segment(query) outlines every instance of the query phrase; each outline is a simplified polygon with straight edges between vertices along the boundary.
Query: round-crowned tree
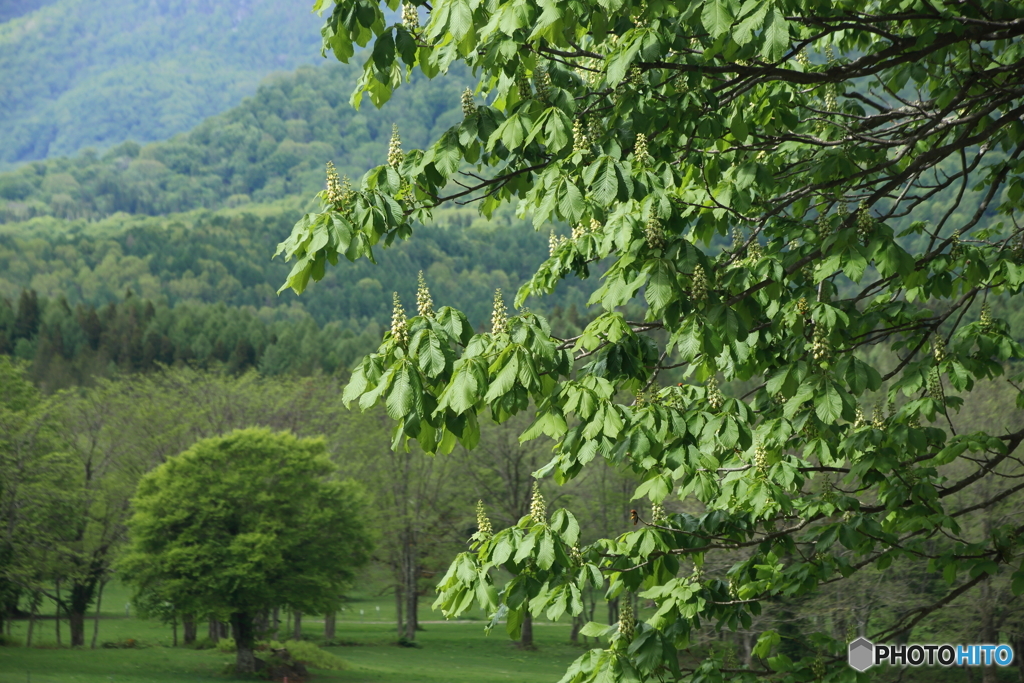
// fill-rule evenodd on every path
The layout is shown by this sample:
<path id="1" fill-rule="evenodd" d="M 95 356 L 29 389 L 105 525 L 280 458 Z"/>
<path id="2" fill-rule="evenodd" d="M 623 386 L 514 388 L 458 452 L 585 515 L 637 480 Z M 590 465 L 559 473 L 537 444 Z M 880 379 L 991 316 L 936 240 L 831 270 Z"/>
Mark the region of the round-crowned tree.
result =
<path id="1" fill-rule="evenodd" d="M 228 613 L 237 647 L 236 670 L 241 673 L 256 671 L 254 618 L 263 610 L 284 604 L 312 613 L 331 609 L 369 555 L 370 536 L 358 519 L 366 498 L 354 482 L 340 480 L 322 441 L 264 429 L 248 429 L 200 441 L 186 451 L 170 459 L 142 479 L 133 502 L 135 510 L 129 525 L 131 544 L 120 564 L 121 573 L 140 590 L 157 591 L 183 613 Z"/>

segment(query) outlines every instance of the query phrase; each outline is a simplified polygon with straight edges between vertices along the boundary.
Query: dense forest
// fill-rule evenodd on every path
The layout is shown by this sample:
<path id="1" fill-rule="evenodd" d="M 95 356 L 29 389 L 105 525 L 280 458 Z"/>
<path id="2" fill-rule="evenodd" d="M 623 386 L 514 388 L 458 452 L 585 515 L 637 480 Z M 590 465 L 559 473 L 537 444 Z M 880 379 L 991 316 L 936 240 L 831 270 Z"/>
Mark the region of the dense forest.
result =
<path id="1" fill-rule="evenodd" d="M 272 76 L 255 94 L 231 110 L 208 119 L 189 132 L 167 140 L 141 146 L 135 141 L 124 142 L 101 154 L 90 150 L 71 158 L 52 158 L 24 165 L 15 172 L 0 175 L 0 222 L 22 221 L 37 216 L 93 220 L 118 212 L 151 215 L 264 202 L 310 193 L 323 184 L 325 162 L 332 159 L 339 170 L 355 179 L 384 159 L 393 123 L 397 123 L 407 145 L 421 145 L 460 119 L 459 96 L 468 82 L 458 71 L 440 82 L 418 78 L 396 94 L 396 107 L 385 114 L 368 105 L 358 112 L 352 108 L 348 96 L 359 70 L 345 64 L 319 68 L 305 67 L 293 74 Z"/>
<path id="2" fill-rule="evenodd" d="M 104 149 L 129 139 L 141 142 L 161 140 L 194 127 L 205 118 L 224 111 L 252 93 L 263 78 L 276 70 L 289 70 L 318 60 L 317 19 L 302 0 L 249 0 L 227 4 L 214 4 L 183 0 L 156 2 L 65 0 L 18 0 L 0 3 L 0 125 L 5 131 L 0 143 L 0 166 L 76 152 L 87 147 Z"/>

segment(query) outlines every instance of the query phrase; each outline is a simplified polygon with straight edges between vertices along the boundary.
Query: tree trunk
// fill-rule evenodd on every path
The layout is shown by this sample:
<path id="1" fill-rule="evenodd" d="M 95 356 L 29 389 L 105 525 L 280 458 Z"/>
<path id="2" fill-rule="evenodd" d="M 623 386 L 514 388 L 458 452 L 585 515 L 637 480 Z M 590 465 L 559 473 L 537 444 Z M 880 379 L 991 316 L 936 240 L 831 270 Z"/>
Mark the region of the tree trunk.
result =
<path id="1" fill-rule="evenodd" d="M 324 635 L 326 640 L 333 640 L 335 636 L 336 618 L 336 611 L 332 611 L 324 615 Z"/>
<path id="2" fill-rule="evenodd" d="M 585 622 L 582 614 L 572 617 L 572 621 L 570 635 L 570 643 L 576 645 L 579 641 L 579 632 Z"/>
<path id="3" fill-rule="evenodd" d="M 754 662 L 753 647 L 755 643 L 754 634 L 750 632 L 743 632 L 741 639 L 741 644 L 743 652 L 743 660 L 745 665 L 748 669 L 752 669 L 754 666 Z"/>
<path id="4" fill-rule="evenodd" d="M 981 583 L 979 587 L 980 598 L 978 603 L 981 614 L 981 620 L 979 636 L 979 641 L 984 644 L 991 644 L 998 643 L 998 636 L 994 624 L 994 613 L 995 607 L 992 592 L 990 577 L 986 577 Z M 982 683 L 997 683 L 998 677 L 995 663 L 981 667 Z"/>
<path id="5" fill-rule="evenodd" d="M 177 618 L 172 618 L 171 624 L 172 628 L 172 647 L 178 647 L 178 623 Z"/>
<path id="6" fill-rule="evenodd" d="M 403 595 L 401 587 L 401 584 L 396 584 L 395 588 L 396 608 L 397 630 L 398 636 L 400 637 L 404 634 L 403 627 Z"/>
<path id="7" fill-rule="evenodd" d="M 405 600 L 404 636 L 407 641 L 411 642 L 415 640 L 418 623 L 417 615 L 418 601 L 418 580 L 416 566 L 416 549 L 411 528 L 407 529 L 405 535 L 403 566 L 403 593 Z"/>
<path id="8" fill-rule="evenodd" d="M 97 596 L 96 608 L 94 618 L 94 629 L 90 648 L 95 650 L 98 637 L 100 613 L 102 596 L 106 581 L 102 581 L 99 585 Z"/>
<path id="9" fill-rule="evenodd" d="M 279 636 L 280 627 L 279 612 L 279 608 L 275 607 L 272 612 L 271 621 L 271 625 L 270 627 L 273 635 L 273 639 L 276 640 Z"/>
<path id="10" fill-rule="evenodd" d="M 417 627 L 417 620 L 416 616 L 417 604 L 417 595 L 415 590 L 404 590 L 405 604 L 404 627 L 404 637 L 410 642 L 415 640 Z"/>
<path id="11" fill-rule="evenodd" d="M 85 636 L 84 631 L 88 607 L 91 602 L 97 586 L 98 577 L 91 577 L 82 582 L 72 583 L 69 604 L 69 629 L 71 633 L 70 639 L 72 647 L 80 647 L 85 645 Z"/>
<path id="12" fill-rule="evenodd" d="M 297 641 L 301 639 L 301 634 L 302 612 L 299 610 L 294 610 L 294 622 L 292 639 Z"/>
<path id="13" fill-rule="evenodd" d="M 196 619 L 194 614 L 187 614 L 182 616 L 183 640 L 184 644 L 187 645 L 194 643 L 197 637 L 197 626 Z"/>
<path id="14" fill-rule="evenodd" d="M 608 624 L 611 625 L 616 624 L 619 620 L 619 598 L 616 598 L 607 602 L 608 608 Z"/>
<path id="15" fill-rule="evenodd" d="M 519 642 L 519 647 L 522 649 L 532 650 L 534 647 L 532 623 L 532 614 L 527 610 L 521 626 L 521 636 Z"/>
<path id="16" fill-rule="evenodd" d="M 255 673 L 257 669 L 257 660 L 254 653 L 255 637 L 252 614 L 247 613 L 232 613 L 230 619 L 233 635 L 236 645 L 236 673 Z"/>
<path id="17" fill-rule="evenodd" d="M 56 580 L 55 585 L 55 591 L 57 600 L 56 604 L 55 621 L 55 626 L 56 642 L 58 647 L 62 647 L 61 628 L 61 617 L 60 613 L 61 601 L 60 580 Z"/>
<path id="18" fill-rule="evenodd" d="M 1015 635 L 1011 637 L 1011 642 L 1015 655 L 1014 660 L 1017 666 L 1018 672 L 1018 678 L 1020 683 L 1024 683 L 1024 657 L 1017 653 L 1024 653 L 1024 636 Z"/>
<path id="19" fill-rule="evenodd" d="M 258 613 L 254 619 L 254 627 L 257 639 L 266 639 L 270 636 L 269 615 L 269 609 L 263 609 Z"/>
<path id="20" fill-rule="evenodd" d="M 220 622 L 210 616 L 208 627 L 208 638 L 215 644 L 220 640 Z"/>
<path id="21" fill-rule="evenodd" d="M 32 644 L 33 634 L 37 604 L 33 596 L 30 603 L 30 609 L 29 622 L 27 631 L 26 646 L 30 648 Z"/>

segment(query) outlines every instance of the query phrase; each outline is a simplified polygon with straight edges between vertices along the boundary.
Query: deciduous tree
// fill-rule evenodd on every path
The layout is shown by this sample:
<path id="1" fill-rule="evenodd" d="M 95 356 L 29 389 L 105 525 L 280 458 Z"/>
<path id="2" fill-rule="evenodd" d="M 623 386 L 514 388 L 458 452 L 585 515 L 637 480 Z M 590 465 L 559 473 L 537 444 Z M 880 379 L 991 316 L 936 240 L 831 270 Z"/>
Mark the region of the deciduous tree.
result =
<path id="1" fill-rule="evenodd" d="M 1020 521 L 1001 518 L 983 538 L 964 533 L 964 515 L 999 503 L 1024 487 L 1014 481 L 971 504 L 956 495 L 991 477 L 1013 476 L 1022 429 L 957 432 L 949 418 L 980 379 L 999 378 L 1024 351 L 992 311 L 992 300 L 1020 295 L 1024 242 L 1016 218 L 1024 192 L 1024 7 L 995 0 L 973 2 L 656 0 L 444 0 L 406 8 L 393 25 L 374 0 L 318 0 L 315 9 L 327 11 L 323 47 L 345 62 L 373 38 L 354 98 L 383 106 L 410 68 L 436 77 L 461 60 L 481 78 L 463 100 L 464 118 L 423 150 L 404 150 L 396 132 L 387 160 L 352 189 L 329 184 L 319 211 L 305 215 L 278 249 L 296 262 L 285 286 L 300 292 L 342 256 L 352 261 L 413 235 L 413 227 L 445 204 L 477 202 L 484 215 L 512 201 L 540 227 L 568 223 L 571 236 L 552 235 L 550 254 L 514 301 L 550 292 L 564 277 L 587 277 L 600 262 L 604 281 L 590 302 L 603 310 L 577 338 L 554 339 L 544 318 L 525 311 L 510 316 L 496 303 L 492 330 L 474 335 L 464 315 L 448 307 L 398 322 L 356 370 L 344 397 L 366 408 L 382 402 L 396 423 L 396 440 L 415 439 L 429 452 L 476 446 L 481 412 L 501 422 L 534 404 L 537 418 L 521 437 L 555 440 L 555 457 L 542 474 L 569 481 L 598 456 L 631 468 L 644 480 L 635 493 L 657 505 L 672 495 L 700 502 L 694 515 L 638 511 L 636 530 L 577 549 L 578 525 L 565 510 L 475 540 L 474 552 L 458 557 L 440 587 L 445 613 L 457 615 L 476 599 L 504 611 L 513 637 L 526 614 L 578 612 L 580 585 L 607 581 L 609 596 L 636 590 L 659 607 L 643 624 L 623 616 L 609 649 L 590 651 L 573 664 L 565 681 L 774 676 L 777 680 L 849 680 L 844 641 L 821 628 L 801 655 L 778 650 L 779 634 L 769 628 L 754 645 L 755 667 L 742 671 L 711 655 L 688 671 L 677 655 L 703 622 L 747 629 L 765 604 L 797 598 L 870 567 L 905 557 L 946 582 L 945 593 L 867 636 L 877 642 L 901 636 L 992 576 L 1009 572 L 1016 593 L 1024 589 Z M 723 573 L 703 570 L 708 553 L 736 557 Z M 516 576 L 501 594 L 493 588 L 497 566 Z M 626 318 L 622 306 L 640 301 L 643 314 Z M 673 368 L 686 379 L 660 385 Z"/>
<path id="2" fill-rule="evenodd" d="M 363 521 L 367 500 L 353 481 L 338 481 L 323 442 L 263 429 L 238 430 L 226 436 L 202 440 L 185 452 L 171 458 L 143 478 L 133 502 L 135 511 L 130 523 L 131 545 L 120 566 L 125 575 L 142 590 L 153 587 L 182 613 L 224 612 L 229 615 L 237 648 L 236 667 L 239 672 L 256 671 L 254 620 L 260 612 L 284 604 L 315 614 L 336 607 L 339 594 L 368 556 L 369 540 Z"/>

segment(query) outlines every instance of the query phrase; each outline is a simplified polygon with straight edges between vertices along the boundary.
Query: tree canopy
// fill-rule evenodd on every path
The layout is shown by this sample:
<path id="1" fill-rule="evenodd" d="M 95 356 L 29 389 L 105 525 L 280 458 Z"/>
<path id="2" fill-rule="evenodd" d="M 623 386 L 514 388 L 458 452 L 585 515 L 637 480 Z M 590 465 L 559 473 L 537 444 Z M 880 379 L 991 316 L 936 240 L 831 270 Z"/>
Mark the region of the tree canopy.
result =
<path id="1" fill-rule="evenodd" d="M 515 297 L 517 307 L 569 276 L 586 278 L 600 264 L 603 282 L 589 301 L 602 311 L 578 337 L 555 339 L 543 317 L 528 311 L 510 314 L 496 295 L 491 331 L 475 335 L 459 310 L 434 306 L 424 285 L 410 319 L 397 299 L 392 328 L 356 371 L 344 397 L 366 408 L 381 402 L 396 423 L 395 445 L 412 438 L 430 452 L 475 445 L 482 412 L 501 422 L 533 405 L 537 417 L 521 438 L 553 438 L 554 458 L 538 474 L 567 482 L 599 456 L 633 470 L 644 480 L 635 493 L 654 507 L 634 514 L 635 531 L 578 547 L 578 525 L 567 510 L 548 516 L 540 503 L 512 529 L 476 535 L 472 552 L 458 557 L 438 590 L 445 614 L 458 615 L 476 598 L 517 633 L 525 614 L 580 612 L 579 588 L 589 582 L 607 585 L 609 596 L 638 593 L 659 608 L 644 624 L 623 613 L 609 649 L 589 651 L 572 666 L 563 681 L 680 679 L 854 680 L 845 660 L 846 640 L 823 629 L 780 644 L 785 619 L 760 634 L 751 668 L 731 667 L 716 655 L 686 670 L 677 655 L 701 623 L 747 629 L 763 610 L 783 616 L 787 605 L 829 583 L 856 580 L 864 568 L 904 561 L 946 583 L 924 604 L 865 636 L 878 643 L 906 634 L 974 587 L 1010 574 L 1014 594 L 1024 589 L 1019 522 L 997 511 L 1019 488 L 1017 451 L 1024 430 L 958 431 L 957 411 L 979 382 L 1012 374 L 1023 350 L 992 311 L 991 300 L 1020 293 L 1024 239 L 1013 214 L 1021 209 L 1024 141 L 1024 7 L 994 0 L 965 3 L 788 0 L 620 1 L 445 0 L 405 8 L 397 24 L 372 0 L 317 1 L 325 15 L 324 48 L 343 62 L 374 40 L 353 99 L 384 106 L 409 69 L 435 77 L 461 62 L 473 67 L 479 85 L 462 97 L 464 118 L 423 149 L 406 150 L 396 129 L 387 159 L 352 188 L 330 175 L 318 211 L 304 215 L 278 250 L 296 261 L 285 285 L 300 293 L 343 256 L 354 261 L 412 235 L 438 206 L 475 202 L 486 216 L 512 202 L 540 228 L 559 220 L 572 226 L 571 238 L 552 238 L 551 253 Z M 499 593 L 493 584 L 499 566 L 515 577 Z M 661 505 L 671 497 L 687 512 L 667 515 Z M 641 314 L 626 316 L 622 307 L 640 301 Z M 983 525 L 971 521 L 978 511 L 992 513 Z"/>
<path id="2" fill-rule="evenodd" d="M 229 615 L 238 649 L 237 668 L 241 673 L 254 671 L 255 617 L 261 612 L 283 604 L 313 614 L 335 608 L 345 585 L 353 579 L 353 572 L 367 560 L 371 541 L 360 518 L 368 502 L 354 482 L 338 480 L 322 440 L 297 438 L 289 433 L 275 433 L 267 429 L 248 429 L 201 441 L 153 470 L 140 481 L 129 526 L 131 545 L 120 563 L 121 571 L 142 590 L 158 594 L 184 613 L 213 613 Z"/>

